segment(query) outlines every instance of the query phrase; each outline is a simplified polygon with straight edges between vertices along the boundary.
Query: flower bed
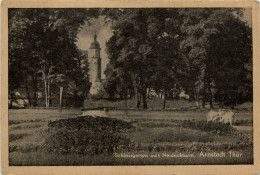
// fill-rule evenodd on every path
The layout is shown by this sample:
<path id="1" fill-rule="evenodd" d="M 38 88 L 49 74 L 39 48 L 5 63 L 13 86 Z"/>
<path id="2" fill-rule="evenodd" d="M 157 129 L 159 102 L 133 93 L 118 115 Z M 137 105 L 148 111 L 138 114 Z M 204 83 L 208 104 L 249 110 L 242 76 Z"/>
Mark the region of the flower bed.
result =
<path id="1" fill-rule="evenodd" d="M 134 131 L 136 128 L 129 123 L 124 121 L 110 118 L 100 117 L 82 116 L 84 117 L 80 117 L 69 119 L 65 119 L 49 122 L 48 126 L 49 128 L 48 132 L 49 136 L 47 138 L 45 142 L 44 147 L 48 152 L 53 152 L 63 154 L 75 153 L 77 154 L 90 155 L 105 154 L 103 153 L 111 154 L 117 151 L 125 150 L 130 149 L 131 143 L 130 139 L 126 138 L 122 133 Z"/>

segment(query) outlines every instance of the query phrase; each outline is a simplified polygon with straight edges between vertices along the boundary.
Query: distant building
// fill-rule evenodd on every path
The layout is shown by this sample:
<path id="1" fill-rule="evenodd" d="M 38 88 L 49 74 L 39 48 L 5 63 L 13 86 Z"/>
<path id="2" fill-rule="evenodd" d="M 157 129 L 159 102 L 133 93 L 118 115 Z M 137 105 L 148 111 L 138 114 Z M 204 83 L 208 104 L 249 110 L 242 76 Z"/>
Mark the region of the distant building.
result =
<path id="1" fill-rule="evenodd" d="M 90 81 L 92 84 L 90 91 L 90 94 L 97 94 L 99 90 L 101 87 L 101 81 L 102 83 L 101 76 L 101 64 L 100 49 L 101 51 L 100 45 L 97 40 L 97 36 L 95 33 L 94 37 L 94 41 L 91 44 L 89 51 L 88 56 L 89 67 Z"/>

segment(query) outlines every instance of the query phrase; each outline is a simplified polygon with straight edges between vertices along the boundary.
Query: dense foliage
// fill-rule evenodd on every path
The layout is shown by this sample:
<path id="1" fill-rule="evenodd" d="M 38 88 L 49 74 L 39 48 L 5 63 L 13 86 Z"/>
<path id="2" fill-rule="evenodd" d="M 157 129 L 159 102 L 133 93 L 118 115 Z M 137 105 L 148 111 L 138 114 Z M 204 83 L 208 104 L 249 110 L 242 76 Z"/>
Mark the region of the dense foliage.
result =
<path id="1" fill-rule="evenodd" d="M 137 101 L 137 108 L 143 99 L 143 109 L 148 107 L 146 100 L 147 96 L 147 89 L 152 89 L 159 93 L 163 93 L 165 100 L 175 96 L 183 89 L 192 99 L 197 101 L 203 108 L 208 101 L 213 108 L 213 101 L 219 102 L 220 104 L 233 105 L 247 101 L 252 101 L 252 30 L 245 21 L 241 20 L 243 13 L 243 9 L 233 9 L 229 8 L 215 9 L 210 8 L 192 9 L 185 9 L 107 9 L 103 11 L 112 22 L 113 35 L 107 43 L 107 51 L 110 61 L 105 73 L 108 77 L 105 86 L 106 91 L 113 97 L 116 94 L 130 94 L 134 91 Z"/>
<path id="2" fill-rule="evenodd" d="M 60 88 L 64 88 L 65 95 L 71 95 L 72 98 L 77 99 L 84 99 L 88 93 L 90 86 L 88 74 L 88 63 L 82 63 L 86 61 L 86 55 L 79 50 L 76 45 L 77 38 L 76 37 L 81 25 L 83 25 L 85 21 L 97 16 L 97 9 L 76 9 L 29 8 L 25 9 L 8 9 L 8 43 L 9 89 L 10 106 L 14 100 L 15 92 L 19 90 L 28 100 L 29 106 L 37 106 L 39 103 L 39 98 L 45 98 L 45 106 L 47 107 L 51 106 L 51 101 L 52 97 L 59 96 Z M 44 95 L 39 95 L 40 93 Z"/>
<path id="3" fill-rule="evenodd" d="M 28 100 L 29 106 L 38 106 L 38 98 L 45 98 L 45 107 L 51 106 L 51 97 L 59 97 L 62 87 L 65 95 L 76 101 L 82 101 L 88 94 L 91 85 L 89 81 L 87 55 L 81 52 L 76 46 L 77 34 L 81 26 L 102 15 L 106 17 L 106 22 L 110 22 L 113 34 L 106 44 L 106 50 L 109 60 L 105 73 L 107 78 L 104 84 L 104 89 L 111 99 L 118 96 L 123 99 L 136 96 L 136 107 L 140 107 L 142 101 L 144 109 L 148 108 L 147 99 L 147 91 L 152 90 L 164 97 L 163 109 L 166 107 L 166 100 L 178 96 L 179 92 L 184 91 L 203 108 L 208 101 L 212 108 L 214 101 L 222 105 L 234 105 L 252 100 L 253 96 L 252 65 L 252 29 L 243 19 L 243 9 L 225 8 L 162 8 L 102 9 L 59 9 L 47 8 L 41 9 L 31 8 L 29 9 L 8 9 L 8 28 L 9 94 L 10 102 L 14 100 L 15 92 L 22 90 Z M 82 106 L 81 102 L 75 106 Z"/>

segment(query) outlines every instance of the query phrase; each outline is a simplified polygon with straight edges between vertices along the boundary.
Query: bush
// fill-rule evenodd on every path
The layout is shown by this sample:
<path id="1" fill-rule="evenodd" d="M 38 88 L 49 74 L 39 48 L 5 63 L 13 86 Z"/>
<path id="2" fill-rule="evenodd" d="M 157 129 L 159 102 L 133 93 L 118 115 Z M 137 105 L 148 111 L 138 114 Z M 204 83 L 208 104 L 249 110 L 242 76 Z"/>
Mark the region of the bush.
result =
<path id="1" fill-rule="evenodd" d="M 102 154 L 106 153 L 111 154 L 119 150 L 129 150 L 132 144 L 131 140 L 125 137 L 123 133 L 128 132 L 134 131 L 136 129 L 130 123 L 120 120 L 110 118 L 100 117 L 82 116 L 76 118 L 68 119 L 64 119 L 51 122 L 48 123 L 49 131 L 48 129 L 49 136 L 46 140 L 44 145 L 45 149 L 49 152 L 53 152 L 63 154 L 68 154 L 73 153 L 87 155 Z"/>
<path id="2" fill-rule="evenodd" d="M 239 126 L 253 126 L 253 121 L 251 120 L 246 119 L 248 120 L 238 120 L 234 122 L 234 125 Z"/>
<path id="3" fill-rule="evenodd" d="M 171 143 L 178 142 L 186 142 L 184 141 L 193 142 L 205 142 L 203 143 L 209 142 L 213 142 L 214 140 L 212 136 L 205 133 L 203 133 L 199 134 L 188 131 L 184 131 L 183 129 L 178 130 L 174 130 L 174 133 L 173 131 L 169 129 L 170 130 L 166 130 L 158 135 L 159 136 L 155 137 L 154 142 L 173 142 Z"/>
<path id="4" fill-rule="evenodd" d="M 236 131 L 233 127 L 228 124 L 218 123 L 214 122 L 198 121 L 192 120 L 194 121 L 188 120 L 184 120 L 181 124 L 181 126 L 185 128 L 196 129 L 209 132 L 216 133 L 222 135 L 230 135 Z"/>
<path id="5" fill-rule="evenodd" d="M 236 144 L 239 144 L 244 146 L 245 147 L 253 147 L 253 135 L 250 134 L 240 133 L 238 134 L 237 135 L 237 136 L 239 139 Z"/>
<path id="6" fill-rule="evenodd" d="M 230 143 L 232 142 L 226 143 L 221 143 L 221 144 L 214 142 L 203 143 L 199 142 L 192 142 L 188 143 L 181 143 L 171 144 L 173 143 L 168 144 L 148 143 L 149 144 L 142 143 L 136 144 L 134 149 L 136 150 L 143 151 L 147 151 L 152 152 L 150 151 L 159 152 L 183 152 L 187 151 L 198 152 L 204 151 L 207 152 L 214 151 L 218 152 L 223 151 L 227 152 L 230 151 L 239 151 L 247 149 L 252 149 L 252 145 L 250 145 L 246 143 L 236 142 L 238 143 Z"/>
<path id="7" fill-rule="evenodd" d="M 8 123 L 9 126 L 23 123 L 33 123 L 36 122 L 34 123 L 41 122 L 45 122 L 45 120 L 36 119 L 34 120 L 9 120 Z"/>
<path id="8" fill-rule="evenodd" d="M 23 133 L 20 134 L 10 134 L 9 137 L 9 142 L 15 141 L 23 138 L 29 134 Z"/>
<path id="9" fill-rule="evenodd" d="M 10 120 L 9 119 L 8 124 L 9 126 L 22 123 L 22 121 Z"/>
<path id="10" fill-rule="evenodd" d="M 142 123 L 137 124 L 142 127 L 153 128 L 160 128 L 169 127 L 173 127 L 177 125 L 177 124 L 171 122 L 165 123 L 167 122 L 153 122 L 147 123 L 149 122 L 146 122 Z"/>
<path id="11" fill-rule="evenodd" d="M 26 153 L 38 151 L 41 147 L 40 145 L 26 144 L 28 145 L 9 145 L 9 153 L 14 152 Z"/>

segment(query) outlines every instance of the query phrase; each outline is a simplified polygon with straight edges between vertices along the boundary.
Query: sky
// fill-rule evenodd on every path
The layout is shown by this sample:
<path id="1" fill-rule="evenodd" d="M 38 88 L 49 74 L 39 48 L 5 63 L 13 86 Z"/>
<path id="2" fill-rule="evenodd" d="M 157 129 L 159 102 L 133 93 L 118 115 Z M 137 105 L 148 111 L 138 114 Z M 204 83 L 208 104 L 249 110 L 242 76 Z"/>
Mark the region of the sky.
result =
<path id="1" fill-rule="evenodd" d="M 103 16 L 96 19 L 94 19 L 90 21 L 91 25 L 87 24 L 83 25 L 79 32 L 77 37 L 78 37 L 77 45 L 79 49 L 83 50 L 87 50 L 90 48 L 90 44 L 93 43 L 95 31 L 97 35 L 97 40 L 100 44 L 101 50 L 101 72 L 102 70 L 101 79 L 105 79 L 104 71 L 109 61 L 107 57 L 106 50 L 106 43 L 112 35 L 112 31 L 109 24 L 104 23 L 104 18 Z M 252 24 L 252 21 L 251 10 L 252 9 L 248 8 L 244 10 L 244 17 L 242 18 L 243 20 L 248 22 L 248 24 L 251 28 Z"/>

